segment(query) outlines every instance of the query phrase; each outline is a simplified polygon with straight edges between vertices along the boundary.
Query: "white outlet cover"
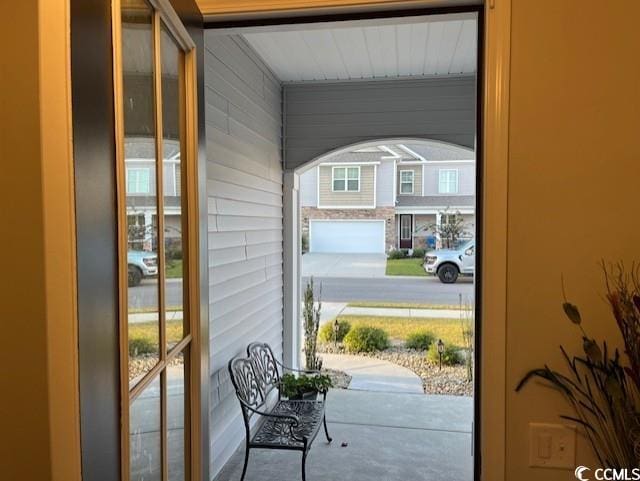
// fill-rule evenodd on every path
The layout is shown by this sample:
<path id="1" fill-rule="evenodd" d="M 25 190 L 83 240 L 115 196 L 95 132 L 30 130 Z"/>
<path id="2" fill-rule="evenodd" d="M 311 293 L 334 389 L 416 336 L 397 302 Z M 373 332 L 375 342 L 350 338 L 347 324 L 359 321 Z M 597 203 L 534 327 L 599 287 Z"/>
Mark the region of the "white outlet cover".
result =
<path id="1" fill-rule="evenodd" d="M 576 447 L 576 427 L 572 425 L 553 424 L 543 423 L 529 423 L 529 465 L 532 467 L 539 467 L 559 469 L 575 469 Z M 551 441 L 550 457 L 542 457 L 541 454 L 548 451 L 540 444 L 548 442 L 549 437 Z"/>

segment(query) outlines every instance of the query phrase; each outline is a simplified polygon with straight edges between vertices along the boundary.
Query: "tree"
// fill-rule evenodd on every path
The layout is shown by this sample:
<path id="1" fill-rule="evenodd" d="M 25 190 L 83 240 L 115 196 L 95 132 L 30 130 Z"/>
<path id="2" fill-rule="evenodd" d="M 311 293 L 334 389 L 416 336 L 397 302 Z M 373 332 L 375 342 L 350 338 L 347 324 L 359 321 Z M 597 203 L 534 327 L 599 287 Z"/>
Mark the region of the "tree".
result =
<path id="1" fill-rule="evenodd" d="M 443 248 L 455 248 L 460 238 L 464 236 L 467 232 L 466 231 L 464 219 L 459 211 L 451 212 L 448 208 L 438 214 L 441 220 L 440 223 L 434 223 L 421 226 L 416 229 L 416 232 L 427 230 L 432 232 L 439 237 Z"/>

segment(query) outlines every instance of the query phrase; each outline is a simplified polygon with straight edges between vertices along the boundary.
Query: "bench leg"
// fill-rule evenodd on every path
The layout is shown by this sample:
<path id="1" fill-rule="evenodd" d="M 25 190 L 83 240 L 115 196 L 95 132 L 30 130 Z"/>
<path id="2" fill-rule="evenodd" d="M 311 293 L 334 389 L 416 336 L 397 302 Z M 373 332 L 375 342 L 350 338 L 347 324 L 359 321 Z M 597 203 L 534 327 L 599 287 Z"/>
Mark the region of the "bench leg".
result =
<path id="1" fill-rule="evenodd" d="M 306 460 L 308 451 L 306 449 L 303 451 L 302 460 L 302 481 L 306 481 Z"/>
<path id="2" fill-rule="evenodd" d="M 332 442 L 332 438 L 329 436 L 326 419 L 326 416 L 323 415 L 323 421 L 325 434 L 327 439 L 328 443 L 331 443 Z"/>
<path id="3" fill-rule="evenodd" d="M 245 476 L 248 464 L 249 454 L 250 448 L 248 443 L 247 443 L 245 451 L 245 454 L 244 465 L 240 481 L 243 481 Z"/>

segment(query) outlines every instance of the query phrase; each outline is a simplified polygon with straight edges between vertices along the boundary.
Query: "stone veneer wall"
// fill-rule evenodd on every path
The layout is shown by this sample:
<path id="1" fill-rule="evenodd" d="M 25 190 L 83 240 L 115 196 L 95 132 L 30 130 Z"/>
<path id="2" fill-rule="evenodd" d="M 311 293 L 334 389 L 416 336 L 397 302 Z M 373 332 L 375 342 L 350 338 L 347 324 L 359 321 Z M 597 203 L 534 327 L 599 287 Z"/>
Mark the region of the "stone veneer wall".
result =
<path id="1" fill-rule="evenodd" d="M 396 235 L 395 212 L 394 207 L 380 207 L 373 209 L 320 209 L 313 207 L 301 207 L 302 232 L 305 236 L 309 234 L 309 221 L 316 219 L 383 219 L 386 221 L 385 236 L 385 245 L 386 251 L 396 247 Z"/>

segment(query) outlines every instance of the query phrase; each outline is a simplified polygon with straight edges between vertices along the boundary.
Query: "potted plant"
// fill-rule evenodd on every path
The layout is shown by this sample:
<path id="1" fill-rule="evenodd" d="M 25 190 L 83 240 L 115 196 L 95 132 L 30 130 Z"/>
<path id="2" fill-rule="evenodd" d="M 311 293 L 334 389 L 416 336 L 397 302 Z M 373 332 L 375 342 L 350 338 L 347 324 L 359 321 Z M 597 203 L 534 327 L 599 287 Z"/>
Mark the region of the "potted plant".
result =
<path id="1" fill-rule="evenodd" d="M 318 393 L 326 393 L 333 384 L 329 376 L 323 374 L 311 375 L 301 375 L 297 376 L 290 373 L 282 375 L 281 386 L 281 394 L 285 397 L 292 400 L 309 400 L 316 399 Z"/>
<path id="2" fill-rule="evenodd" d="M 622 263 L 608 269 L 603 265 L 607 289 L 607 299 L 624 341 L 624 356 L 617 350 L 610 351 L 606 342 L 599 343 L 588 335 L 583 326 L 581 314 L 576 306 L 564 300 L 563 309 L 568 319 L 579 328 L 582 337 L 584 355 L 571 356 L 560 346 L 568 371 L 566 375 L 547 366 L 529 371 L 515 390 L 520 391 L 531 379 L 538 378 L 547 381 L 562 393 L 573 410 L 573 414 L 560 416 L 582 427 L 593 450 L 603 468 L 622 469 L 640 465 L 640 269 L 634 266 L 631 273 L 626 272 Z"/>

